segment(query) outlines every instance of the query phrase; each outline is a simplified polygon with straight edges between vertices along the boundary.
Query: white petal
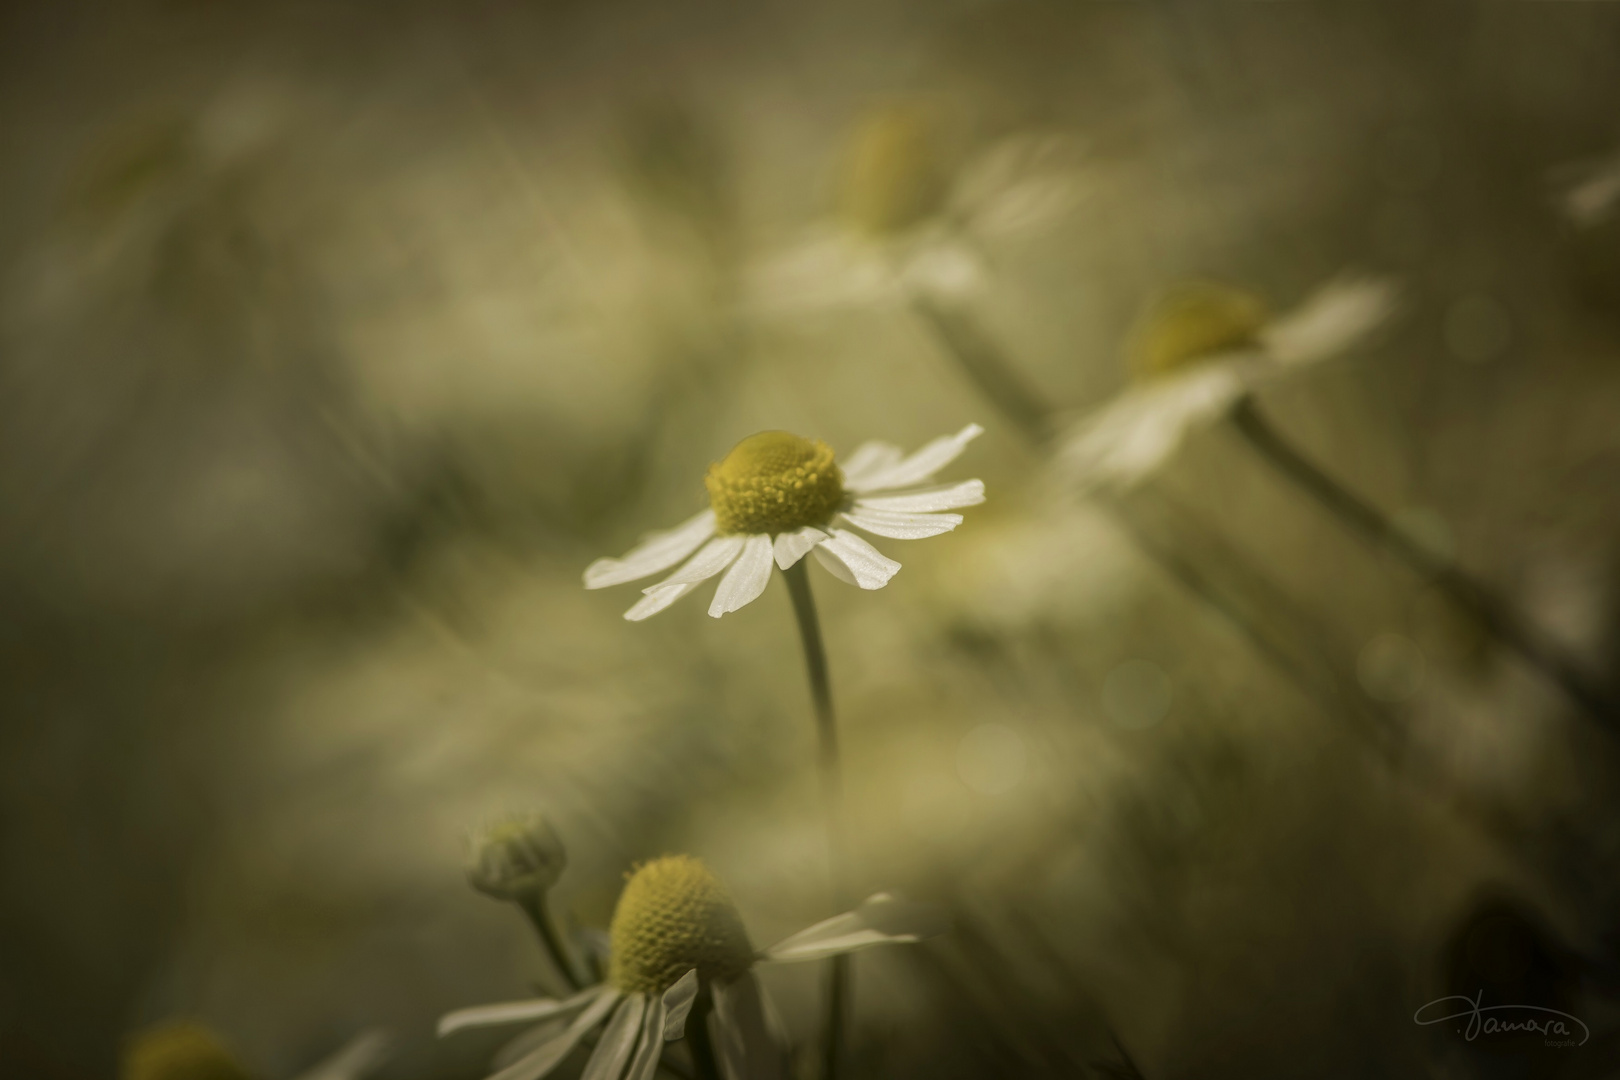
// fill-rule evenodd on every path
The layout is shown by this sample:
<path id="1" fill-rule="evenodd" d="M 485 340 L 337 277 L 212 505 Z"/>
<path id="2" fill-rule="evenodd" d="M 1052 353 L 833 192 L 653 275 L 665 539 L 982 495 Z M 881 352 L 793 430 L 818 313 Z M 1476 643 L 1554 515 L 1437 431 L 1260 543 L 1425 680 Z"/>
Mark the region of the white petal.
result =
<path id="1" fill-rule="evenodd" d="M 952 530 L 964 520 L 960 514 L 918 514 L 856 509 L 842 513 L 843 518 L 863 530 L 881 536 L 898 539 L 919 539 L 943 534 Z"/>
<path id="2" fill-rule="evenodd" d="M 855 482 L 851 482 L 846 474 L 845 486 L 852 491 L 861 492 L 905 487 L 925 482 L 941 469 L 957 458 L 965 449 L 967 444 L 983 432 L 983 428 L 976 424 L 969 424 L 956 434 L 935 439 L 897 464 L 865 475 Z"/>
<path id="3" fill-rule="evenodd" d="M 823 555 L 832 556 L 847 569 L 853 584 L 868 590 L 883 588 L 900 568 L 901 564 L 884 556 L 858 535 L 846 530 L 834 529 L 828 539 L 816 547 L 815 552 L 824 565 L 831 569 Z"/>
<path id="4" fill-rule="evenodd" d="M 672 530 L 650 534 L 636 547 L 620 559 L 605 558 L 596 560 L 584 572 L 584 584 L 587 589 L 596 589 L 629 582 L 660 572 L 680 562 L 714 533 L 715 519 L 713 510 L 705 510 Z"/>
<path id="5" fill-rule="evenodd" d="M 456 1010 L 443 1016 L 438 1023 L 438 1036 L 443 1037 L 465 1028 L 535 1021 L 579 1011 L 588 1005 L 600 991 L 600 987 L 591 987 L 563 1000 L 546 998 L 493 1004 Z"/>
<path id="6" fill-rule="evenodd" d="M 650 594 L 655 590 L 677 585 L 696 585 L 718 574 L 733 562 L 742 550 L 747 538 L 742 536 L 725 536 L 712 539 L 677 571 L 655 585 L 644 589 L 644 593 Z"/>
<path id="7" fill-rule="evenodd" d="M 385 1030 L 373 1029 L 361 1033 L 335 1053 L 297 1077 L 296 1080 L 357 1080 L 381 1066 L 392 1053 L 393 1039 Z"/>
<path id="8" fill-rule="evenodd" d="M 601 986 L 594 988 L 597 995 L 595 1001 L 571 1023 L 567 1029 L 523 1058 L 492 1075 L 487 1080 L 538 1080 L 549 1073 L 569 1055 L 586 1032 L 597 1026 L 617 1003 L 622 995 L 618 990 Z"/>
<path id="9" fill-rule="evenodd" d="M 645 590 L 643 598 L 626 611 L 623 617 L 628 621 L 641 621 L 663 610 L 688 593 L 697 588 L 696 584 L 678 584 L 680 585 L 655 586 Z"/>
<path id="10" fill-rule="evenodd" d="M 1269 355 L 1282 364 L 1311 363 L 1342 352 L 1364 338 L 1392 315 L 1397 305 L 1398 291 L 1393 281 L 1374 277 L 1340 277 L 1321 287 L 1294 309 L 1271 322 L 1261 333 L 1261 340 Z"/>
<path id="11" fill-rule="evenodd" d="M 764 952 L 764 958 L 778 963 L 814 960 L 880 945 L 916 942 L 942 933 L 949 927 L 943 913 L 936 906 L 909 902 L 886 892 L 870 897 L 854 910 L 820 922 L 781 941 Z"/>
<path id="12" fill-rule="evenodd" d="M 640 993 L 628 994 L 615 1012 L 579 1080 L 620 1080 L 636 1048 L 646 1007 L 646 996 Z"/>
<path id="13" fill-rule="evenodd" d="M 774 553 L 777 564 L 783 570 L 789 569 L 794 565 L 817 544 L 826 538 L 826 533 L 812 526 L 807 526 L 795 532 L 778 534 L 774 543 Z"/>
<path id="14" fill-rule="evenodd" d="M 882 441 L 870 441 L 861 445 L 841 467 L 845 486 L 853 490 L 868 477 L 891 468 L 903 459 L 903 451 L 898 446 Z"/>
<path id="15" fill-rule="evenodd" d="M 1126 393 L 1100 411 L 1081 421 L 1064 436 L 1054 464 L 1072 485 L 1083 490 L 1104 485 L 1127 488 L 1158 468 L 1173 453 L 1190 427 L 1218 418 L 1244 390 L 1246 383 L 1241 364 L 1231 361 L 1211 361 L 1184 375 L 1168 377 L 1146 387 Z"/>
<path id="16" fill-rule="evenodd" d="M 861 496 L 854 501 L 857 508 L 909 513 L 924 513 L 948 510 L 977 505 L 984 502 L 984 485 L 981 480 L 973 479 L 957 483 L 903 494 L 880 496 Z"/>
<path id="17" fill-rule="evenodd" d="M 699 989 L 697 969 L 693 968 L 663 993 L 662 1000 L 666 1010 L 664 1037 L 667 1042 L 683 1037 L 686 1018 L 692 1007 Z"/>
<path id="18" fill-rule="evenodd" d="M 823 546 L 819 545 L 812 550 L 812 555 L 820 565 L 835 577 L 846 584 L 858 587 L 858 583 L 850 570 L 840 559 L 824 550 Z"/>
<path id="19" fill-rule="evenodd" d="M 643 1019 L 638 1048 L 625 1075 L 625 1080 L 652 1080 L 657 1070 L 665 1040 L 663 1034 L 667 1014 L 662 995 L 652 995 L 649 1000 Z"/>
<path id="20" fill-rule="evenodd" d="M 769 1009 L 758 981 L 752 971 L 747 971 L 728 983 L 716 983 L 713 987 L 716 1026 L 721 1030 L 715 1032 L 715 1045 L 723 1050 L 722 1065 L 731 1080 L 786 1080 L 785 1044 L 774 1031 Z"/>
<path id="21" fill-rule="evenodd" d="M 724 614 L 741 608 L 760 596 L 769 582 L 772 563 L 773 543 L 768 535 L 758 534 L 747 537 L 741 553 L 730 570 L 721 581 L 709 609 L 710 616 L 718 618 Z"/>
<path id="22" fill-rule="evenodd" d="M 492 1066 L 497 1069 L 506 1067 L 529 1054 L 537 1048 L 561 1034 L 571 1021 L 570 1017 L 557 1017 L 537 1023 L 502 1045 L 492 1059 Z"/>

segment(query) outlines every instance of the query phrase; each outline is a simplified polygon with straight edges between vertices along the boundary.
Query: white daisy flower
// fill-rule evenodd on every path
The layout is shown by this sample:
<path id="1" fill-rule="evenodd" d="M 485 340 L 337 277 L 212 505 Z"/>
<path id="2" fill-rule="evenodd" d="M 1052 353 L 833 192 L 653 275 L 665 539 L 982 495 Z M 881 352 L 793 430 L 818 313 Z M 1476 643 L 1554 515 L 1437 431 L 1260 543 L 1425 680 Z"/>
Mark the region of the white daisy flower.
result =
<path id="1" fill-rule="evenodd" d="M 985 489 L 979 479 L 926 487 L 938 471 L 956 459 L 983 428 L 971 423 L 953 435 L 937 438 L 907 457 L 893 444 L 871 441 L 858 448 L 841 469 L 827 444 L 779 431 L 761 432 L 738 443 L 705 477 L 711 507 L 671 530 L 650 535 L 621 559 L 597 559 L 582 575 L 586 589 L 595 589 L 631 582 L 682 564 L 668 578 L 643 589 L 644 597 L 626 612 L 625 619 L 638 622 L 664 609 L 705 581 L 725 571 L 708 612 L 714 618 L 738 609 L 760 596 L 769 580 L 772 562 L 785 571 L 808 554 L 840 580 L 867 590 L 882 588 L 901 567 L 844 525 L 886 538 L 919 539 L 952 531 L 964 518 L 948 511 L 982 503 Z"/>
<path id="2" fill-rule="evenodd" d="M 603 1029 L 583 1074 L 587 1080 L 651 1080 L 666 1042 L 688 1036 L 701 1075 L 716 1070 L 728 1080 L 780 1080 L 786 1076 L 779 1026 L 751 968 L 758 962 L 814 961 L 879 945 L 917 942 L 945 930 L 936 910 L 882 893 L 871 897 L 855 910 L 818 923 L 759 953 L 752 949 L 737 909 L 724 887 L 698 859 L 670 855 L 642 865 L 629 877 L 611 920 L 609 973 L 606 981 L 567 998 L 514 1001 L 459 1010 L 443 1016 L 437 1029 L 442 1037 L 467 1028 L 530 1022 L 539 1023 L 504 1049 L 489 1080 L 539 1080 L 558 1066 L 593 1030 Z M 688 1016 L 698 1010 L 689 1031 Z"/>
<path id="3" fill-rule="evenodd" d="M 944 168 L 933 124 L 922 109 L 890 103 L 868 113 L 856 127 L 845 159 L 836 216 L 813 227 L 797 244 L 761 262 L 750 275 L 750 294 L 758 310 L 780 314 L 862 305 L 898 304 L 922 296 L 956 300 L 980 291 L 989 276 L 977 248 L 983 242 L 1036 229 L 1067 213 L 1079 200 L 1078 150 L 1072 139 L 1056 134 L 1028 132 L 1007 136 L 967 160 L 959 169 Z"/>
<path id="4" fill-rule="evenodd" d="M 1055 467 L 1069 485 L 1084 490 L 1100 487 L 1127 489 L 1158 468 L 1174 452 L 1190 429 L 1218 421 L 1245 393 L 1266 380 L 1346 351 L 1387 320 L 1396 306 L 1394 283 L 1381 278 L 1345 276 L 1326 283 L 1293 310 L 1269 319 L 1261 300 L 1241 290 L 1212 283 L 1193 283 L 1177 289 L 1156 307 L 1138 332 L 1131 355 L 1136 383 L 1106 406 L 1069 427 L 1060 437 Z"/>
<path id="5" fill-rule="evenodd" d="M 119 1072 L 121 1080 L 248 1080 L 252 1075 L 212 1031 L 195 1021 L 177 1020 L 163 1023 L 136 1034 L 124 1047 Z M 385 1032 L 374 1029 L 361 1033 L 339 1050 L 299 1076 L 295 1080 L 359 1080 L 381 1066 L 392 1053 L 393 1039 Z"/>

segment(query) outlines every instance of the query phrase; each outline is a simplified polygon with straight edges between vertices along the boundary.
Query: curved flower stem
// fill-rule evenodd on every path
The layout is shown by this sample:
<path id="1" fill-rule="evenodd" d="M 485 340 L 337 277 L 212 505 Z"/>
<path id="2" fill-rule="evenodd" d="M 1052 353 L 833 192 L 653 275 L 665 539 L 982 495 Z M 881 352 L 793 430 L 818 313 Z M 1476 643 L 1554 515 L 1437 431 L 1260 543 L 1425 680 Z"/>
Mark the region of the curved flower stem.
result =
<path id="1" fill-rule="evenodd" d="M 807 559 L 802 558 L 783 573 L 790 592 L 804 653 L 819 742 L 818 763 L 826 823 L 834 910 L 841 910 L 849 905 L 842 805 L 842 781 L 835 713 L 833 707 L 825 650 L 806 565 Z M 824 1080 L 835 1080 L 845 1052 L 851 993 L 850 956 L 842 954 L 831 959 L 827 985 L 822 1072 Z"/>
<path id="2" fill-rule="evenodd" d="M 1049 434 L 1049 407 L 1004 358 L 997 347 L 961 308 L 924 295 L 912 298 L 912 308 L 933 330 L 963 371 L 986 397 L 1034 443 L 1043 443 Z"/>
<path id="3" fill-rule="evenodd" d="M 1365 540 L 1388 549 L 1475 619 L 1496 638 L 1527 661 L 1572 699 L 1599 720 L 1612 726 L 1620 716 L 1620 705 L 1567 653 L 1522 620 L 1512 606 L 1497 596 L 1490 586 L 1412 540 L 1383 513 L 1322 470 L 1292 446 L 1259 410 L 1252 395 L 1245 395 L 1230 413 L 1234 426 L 1269 464 Z"/>
<path id="4" fill-rule="evenodd" d="M 686 1034 L 697 1080 L 722 1080 L 723 1076 L 718 1064 L 709 1027 L 709 1019 L 713 1011 L 713 1002 L 709 991 L 706 987 L 699 994 L 694 1004 L 692 1013 L 686 1020 Z"/>
<path id="5" fill-rule="evenodd" d="M 583 989 L 588 983 L 576 968 L 573 955 L 550 913 L 544 894 L 538 893 L 520 898 L 517 902 L 536 930 L 554 966 L 570 989 L 576 991 Z"/>

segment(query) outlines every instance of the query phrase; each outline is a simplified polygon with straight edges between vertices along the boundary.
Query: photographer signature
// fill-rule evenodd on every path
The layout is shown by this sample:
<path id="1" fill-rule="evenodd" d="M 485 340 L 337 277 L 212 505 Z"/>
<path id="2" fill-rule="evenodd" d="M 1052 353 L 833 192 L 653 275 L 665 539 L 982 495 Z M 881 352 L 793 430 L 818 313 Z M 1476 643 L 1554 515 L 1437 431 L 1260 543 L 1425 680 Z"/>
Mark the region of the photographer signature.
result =
<path id="1" fill-rule="evenodd" d="M 1546 1037 L 1573 1035 L 1565 1020 L 1579 1027 L 1580 1039 L 1575 1045 L 1583 1045 L 1590 1035 L 1585 1023 L 1570 1014 L 1548 1008 L 1524 1005 L 1503 1005 L 1481 1006 L 1482 990 L 1474 998 L 1458 995 L 1448 996 L 1428 1003 L 1417 1010 L 1413 1019 L 1418 1025 L 1429 1025 L 1468 1017 L 1468 1023 L 1463 1036 L 1471 1043 L 1480 1034 L 1536 1033 Z M 1540 1014 L 1536 1016 L 1512 1016 L 1514 1012 Z M 1458 1010 L 1436 1016 L 1436 1010 Z M 1504 1016 L 1488 1015 L 1494 1013 L 1509 1014 Z"/>

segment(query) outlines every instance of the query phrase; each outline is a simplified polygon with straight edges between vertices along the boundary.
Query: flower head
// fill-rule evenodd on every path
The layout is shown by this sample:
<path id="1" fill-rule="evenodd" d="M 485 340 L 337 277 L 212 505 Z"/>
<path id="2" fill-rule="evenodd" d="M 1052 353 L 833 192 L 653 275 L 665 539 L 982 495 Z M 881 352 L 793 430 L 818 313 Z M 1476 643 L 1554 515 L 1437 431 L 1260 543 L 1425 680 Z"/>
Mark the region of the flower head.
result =
<path id="1" fill-rule="evenodd" d="M 1125 488 L 1143 479 L 1172 455 L 1189 429 L 1219 419 L 1251 388 L 1286 371 L 1343 353 L 1365 339 L 1395 311 L 1397 292 L 1393 282 L 1377 278 L 1343 277 L 1324 284 L 1296 308 L 1271 318 L 1261 298 L 1230 285 L 1202 282 L 1179 286 L 1153 307 L 1133 335 L 1128 359 L 1136 383 L 1107 405 L 1069 428 L 1062 438 L 1055 465 L 1066 485 L 1084 490 L 1106 486 Z"/>
<path id="2" fill-rule="evenodd" d="M 949 532 L 964 520 L 959 514 L 943 512 L 983 502 L 983 483 L 978 480 L 924 487 L 983 430 L 972 423 L 953 435 L 936 439 L 908 457 L 892 445 L 873 441 L 858 448 L 841 469 L 827 444 L 781 431 L 762 432 L 742 441 L 705 475 L 711 507 L 670 531 L 652 534 L 621 559 L 597 559 L 584 573 L 584 586 L 593 589 L 634 581 L 682 564 L 666 579 L 643 589 L 644 597 L 624 615 L 636 622 L 662 610 L 709 578 L 726 571 L 708 611 L 715 618 L 750 603 L 765 590 L 772 562 L 787 571 L 808 553 L 837 578 L 865 589 L 882 588 L 901 567 L 844 525 L 888 538 L 917 539 Z"/>
<path id="3" fill-rule="evenodd" d="M 749 969 L 755 957 L 739 914 L 726 890 L 702 862 L 688 855 L 666 856 L 640 866 L 630 875 L 614 912 L 610 928 L 611 963 L 608 981 L 625 992 L 663 993 L 688 972 L 696 968 L 702 980 L 732 979 Z"/>
<path id="4" fill-rule="evenodd" d="M 540 814 L 513 815 L 489 827 L 475 838 L 466 868 L 468 879 L 475 889 L 498 899 L 513 900 L 545 893 L 558 881 L 567 865 L 566 849 L 548 821 Z"/>
<path id="5" fill-rule="evenodd" d="M 171 1021 L 139 1033 L 126 1045 L 121 1066 L 121 1080 L 248 1080 L 250 1075 L 209 1029 L 191 1021 Z"/>
<path id="6" fill-rule="evenodd" d="M 883 894 L 874 895 L 854 910 L 816 924 L 759 953 L 752 949 L 738 911 L 720 881 L 696 858 L 675 854 L 650 861 L 630 874 L 612 918 L 610 972 L 607 981 L 564 1000 L 540 999 L 473 1007 L 448 1014 L 438 1023 L 441 1036 L 466 1028 L 539 1021 L 542 1025 L 514 1040 L 496 1063 L 502 1066 L 491 1080 L 540 1080 L 559 1065 L 592 1029 L 604 1028 L 584 1074 L 596 1080 L 652 1080 L 665 1042 L 683 1037 L 688 1015 L 701 997 L 710 1005 L 704 1020 L 726 1075 L 743 1080 L 781 1080 L 785 1075 L 781 1038 L 770 1021 L 770 1010 L 751 968 L 757 962 L 811 961 L 880 945 L 910 943 L 944 932 L 945 924 L 936 909 Z"/>

